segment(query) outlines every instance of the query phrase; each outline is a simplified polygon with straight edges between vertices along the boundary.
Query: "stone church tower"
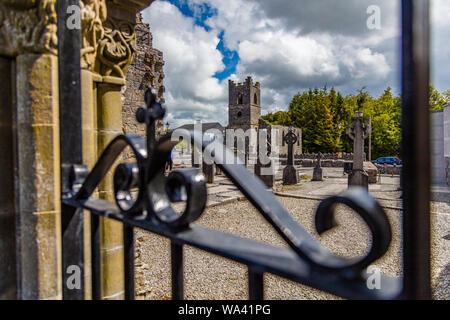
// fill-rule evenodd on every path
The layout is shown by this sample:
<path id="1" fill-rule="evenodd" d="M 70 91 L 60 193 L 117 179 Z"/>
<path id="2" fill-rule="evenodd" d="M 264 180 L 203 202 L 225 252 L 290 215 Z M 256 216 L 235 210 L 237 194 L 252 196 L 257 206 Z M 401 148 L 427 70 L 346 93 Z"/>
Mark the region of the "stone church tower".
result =
<path id="1" fill-rule="evenodd" d="M 261 118 L 261 90 L 259 81 L 253 84 L 253 80 L 249 75 L 243 83 L 239 83 L 229 80 L 229 95 L 228 118 L 228 124 L 227 129 L 242 129 L 245 133 L 248 129 L 252 129 L 249 136 L 246 137 L 246 153 L 249 153 L 249 156 L 255 156 L 257 151 L 258 137 L 259 130 L 263 129 L 267 131 L 267 135 L 271 144 L 273 145 L 272 137 L 277 140 L 275 153 L 286 156 L 288 147 L 285 143 L 283 137 L 289 132 L 289 128 L 285 126 L 275 125 L 269 123 Z M 294 132 L 298 138 L 294 151 L 297 155 L 302 153 L 302 130 L 299 128 L 293 128 Z M 236 139 L 235 144 L 236 147 Z"/>
<path id="2" fill-rule="evenodd" d="M 257 81 L 254 85 L 252 79 L 249 75 L 245 81 L 245 83 L 240 83 L 236 84 L 233 80 L 229 80 L 229 88 L 228 129 L 242 129 L 245 131 L 251 128 L 257 129 L 259 120 L 261 116 L 260 93 L 260 83 Z"/>

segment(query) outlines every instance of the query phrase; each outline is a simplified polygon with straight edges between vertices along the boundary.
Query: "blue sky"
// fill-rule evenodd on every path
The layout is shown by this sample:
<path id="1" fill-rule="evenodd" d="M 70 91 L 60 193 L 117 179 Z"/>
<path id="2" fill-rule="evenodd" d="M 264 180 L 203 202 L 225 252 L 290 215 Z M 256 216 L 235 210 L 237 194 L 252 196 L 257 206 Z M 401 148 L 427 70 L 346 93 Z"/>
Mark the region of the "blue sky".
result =
<path id="1" fill-rule="evenodd" d="M 372 95 L 380 95 L 387 86 L 393 87 L 394 93 L 399 93 L 400 81 L 399 59 L 400 47 L 400 18 L 399 1 L 385 0 L 295 0 L 157 0 L 143 12 L 144 21 L 150 24 L 154 47 L 163 51 L 165 62 L 165 96 L 168 108 L 168 119 L 172 127 L 192 122 L 197 119 L 207 122 L 217 121 L 227 125 L 228 79 L 242 81 L 249 75 L 261 83 L 262 113 L 286 110 L 293 95 L 310 87 L 333 86 L 345 94 L 355 93 L 364 86 Z M 441 91 L 450 89 L 450 32 L 450 0 L 432 0 L 432 82 Z M 367 9 L 371 4 L 380 7 L 381 29 L 371 30 L 367 28 Z"/>
<path id="2" fill-rule="evenodd" d="M 193 4 L 189 5 L 188 1 L 184 0 L 171 0 L 166 2 L 168 2 L 175 6 L 185 17 L 189 17 L 193 19 L 194 24 L 205 29 L 206 31 L 210 31 L 211 27 L 204 22 L 209 18 L 216 16 L 218 14 L 217 10 L 206 3 Z M 218 36 L 220 41 L 216 48 L 216 49 L 220 51 L 223 56 L 222 62 L 224 63 L 225 67 L 222 71 L 218 71 L 213 76 L 220 81 L 226 79 L 236 72 L 236 68 L 239 61 L 239 53 L 235 50 L 231 50 L 225 45 L 223 37 L 224 37 L 224 30 Z"/>

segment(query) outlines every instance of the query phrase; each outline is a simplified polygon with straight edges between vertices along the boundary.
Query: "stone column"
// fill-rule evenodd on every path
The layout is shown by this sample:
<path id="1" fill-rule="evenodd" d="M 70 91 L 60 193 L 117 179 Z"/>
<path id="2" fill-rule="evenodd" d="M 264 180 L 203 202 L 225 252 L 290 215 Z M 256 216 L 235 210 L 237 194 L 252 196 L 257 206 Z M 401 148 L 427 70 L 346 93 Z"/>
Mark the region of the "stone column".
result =
<path id="1" fill-rule="evenodd" d="M 103 36 L 94 47 L 95 51 L 95 61 L 93 65 L 93 72 L 95 76 L 97 95 L 97 150 L 99 156 L 113 138 L 123 133 L 122 110 L 122 92 L 126 82 L 125 78 L 126 72 L 132 60 L 136 45 L 135 27 L 136 23 L 136 13 L 148 6 L 153 0 L 137 0 L 133 1 L 117 0 L 106 1 L 106 8 L 105 1 L 96 1 L 99 6 L 94 12 L 106 11 L 107 15 L 102 27 Z M 101 225 L 102 299 L 120 299 L 124 298 L 123 257 L 123 225 L 110 219 L 101 218 Z M 98 187 L 99 197 L 114 202 L 112 175 L 114 170 L 111 170 Z"/>
<path id="2" fill-rule="evenodd" d="M 0 232 L 1 253 L 0 272 L 0 296 L 4 297 L 24 299 L 60 299 L 62 294 L 60 202 L 59 128 L 56 21 L 55 1 L 0 1 L 0 75 L 4 81 L 1 86 L 2 95 L 0 128 L 2 132 L 0 142 L 5 155 L 0 162 L 2 177 L 1 190 L 7 190 L 8 199 L 0 197 L 0 215 L 4 216 L 0 228 L 6 223 L 10 227 L 6 233 Z M 3 260 L 7 257 L 13 257 L 7 263 Z M 15 264 L 15 271 L 11 269 L 11 263 Z M 11 224 L 14 215 L 15 225 Z"/>
<path id="3" fill-rule="evenodd" d="M 97 161 L 99 153 L 98 149 L 97 108 L 97 82 L 102 82 L 103 78 L 94 69 L 100 40 L 105 36 L 103 24 L 106 20 L 107 16 L 106 0 L 101 0 L 89 1 L 83 0 L 79 3 L 82 5 L 81 59 L 81 81 L 82 109 L 83 163 L 91 170 Z M 85 268 L 84 272 L 85 278 L 85 298 L 90 299 L 92 295 L 91 290 L 91 260 L 90 213 L 86 211 L 84 214 L 84 246 Z M 92 196 L 99 197 L 98 188 Z"/>
<path id="4" fill-rule="evenodd" d="M 122 224 L 107 218 L 101 218 L 101 250 L 102 272 L 102 298 L 107 299 L 119 299 L 123 298 L 124 289 L 123 274 L 123 239 Z M 110 142 L 114 138 L 122 133 L 122 119 L 121 90 L 121 86 L 117 84 L 105 83 L 98 83 L 98 105 L 97 109 L 98 117 L 98 154 L 100 155 Z M 113 171 L 110 170 L 98 187 L 99 197 L 115 203 L 113 191 Z"/>
<path id="5" fill-rule="evenodd" d="M 16 60 L 17 74 L 17 160 L 16 167 L 18 171 L 16 183 L 18 194 L 18 232 L 17 236 L 21 298 L 26 299 L 61 299 L 61 259 L 60 198 L 59 128 L 57 64 L 57 59 L 54 55 L 46 54 L 23 54 L 18 56 Z"/>

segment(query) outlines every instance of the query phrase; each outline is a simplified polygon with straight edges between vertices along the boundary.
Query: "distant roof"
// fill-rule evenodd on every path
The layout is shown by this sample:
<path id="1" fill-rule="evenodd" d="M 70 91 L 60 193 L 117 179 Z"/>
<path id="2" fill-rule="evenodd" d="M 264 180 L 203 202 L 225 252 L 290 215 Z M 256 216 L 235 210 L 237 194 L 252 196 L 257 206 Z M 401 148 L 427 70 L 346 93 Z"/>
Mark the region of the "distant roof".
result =
<path id="1" fill-rule="evenodd" d="M 201 124 L 202 132 L 204 132 L 210 129 L 216 129 L 222 131 L 225 129 L 221 124 L 217 122 L 205 123 L 202 122 Z M 194 124 L 187 124 L 174 129 L 185 129 L 189 131 L 194 131 Z"/>

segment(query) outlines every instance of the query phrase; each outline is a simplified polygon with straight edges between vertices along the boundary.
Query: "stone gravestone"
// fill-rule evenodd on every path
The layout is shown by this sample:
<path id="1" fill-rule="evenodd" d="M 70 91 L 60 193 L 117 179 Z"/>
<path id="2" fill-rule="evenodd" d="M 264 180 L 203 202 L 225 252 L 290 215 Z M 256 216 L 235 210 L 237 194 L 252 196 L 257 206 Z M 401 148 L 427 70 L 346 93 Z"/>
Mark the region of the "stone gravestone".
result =
<path id="1" fill-rule="evenodd" d="M 323 157 L 322 153 L 320 151 L 317 156 L 317 159 L 316 164 L 313 171 L 313 176 L 312 181 L 323 181 L 323 174 L 321 165 L 321 161 Z"/>
<path id="2" fill-rule="evenodd" d="M 215 164 L 207 164 L 207 163 L 203 161 L 202 166 L 202 170 L 205 177 L 207 183 L 214 183 L 215 169 Z"/>
<path id="3" fill-rule="evenodd" d="M 263 164 L 261 163 L 260 154 L 260 143 L 259 136 L 258 134 L 257 150 L 258 154 L 257 155 L 257 161 L 254 167 L 254 174 L 259 177 L 260 180 L 268 187 L 272 188 L 274 184 L 275 176 L 275 174 L 272 169 L 272 174 L 266 172 L 271 170 L 270 169 L 272 165 L 272 161 L 271 161 L 267 164 Z M 270 134 L 268 134 L 266 144 L 267 142 L 267 156 L 270 160 L 271 147 L 271 144 L 267 141 L 271 141 Z"/>
<path id="4" fill-rule="evenodd" d="M 297 135 L 293 131 L 291 126 L 288 133 L 283 137 L 284 141 L 288 146 L 288 152 L 287 165 L 283 171 L 283 185 L 294 185 L 298 183 L 298 176 L 296 168 L 294 166 L 294 152 L 293 148 L 296 143 L 298 139 Z"/>
<path id="5" fill-rule="evenodd" d="M 354 141 L 353 160 L 353 165 L 352 170 L 348 177 L 348 187 L 355 186 L 360 186 L 368 189 L 368 175 L 364 169 L 364 160 L 365 156 L 364 151 L 364 141 L 368 136 L 370 132 L 370 128 L 363 118 L 363 112 L 355 112 L 354 117 L 354 121 L 347 127 L 346 132 L 349 137 Z"/>

